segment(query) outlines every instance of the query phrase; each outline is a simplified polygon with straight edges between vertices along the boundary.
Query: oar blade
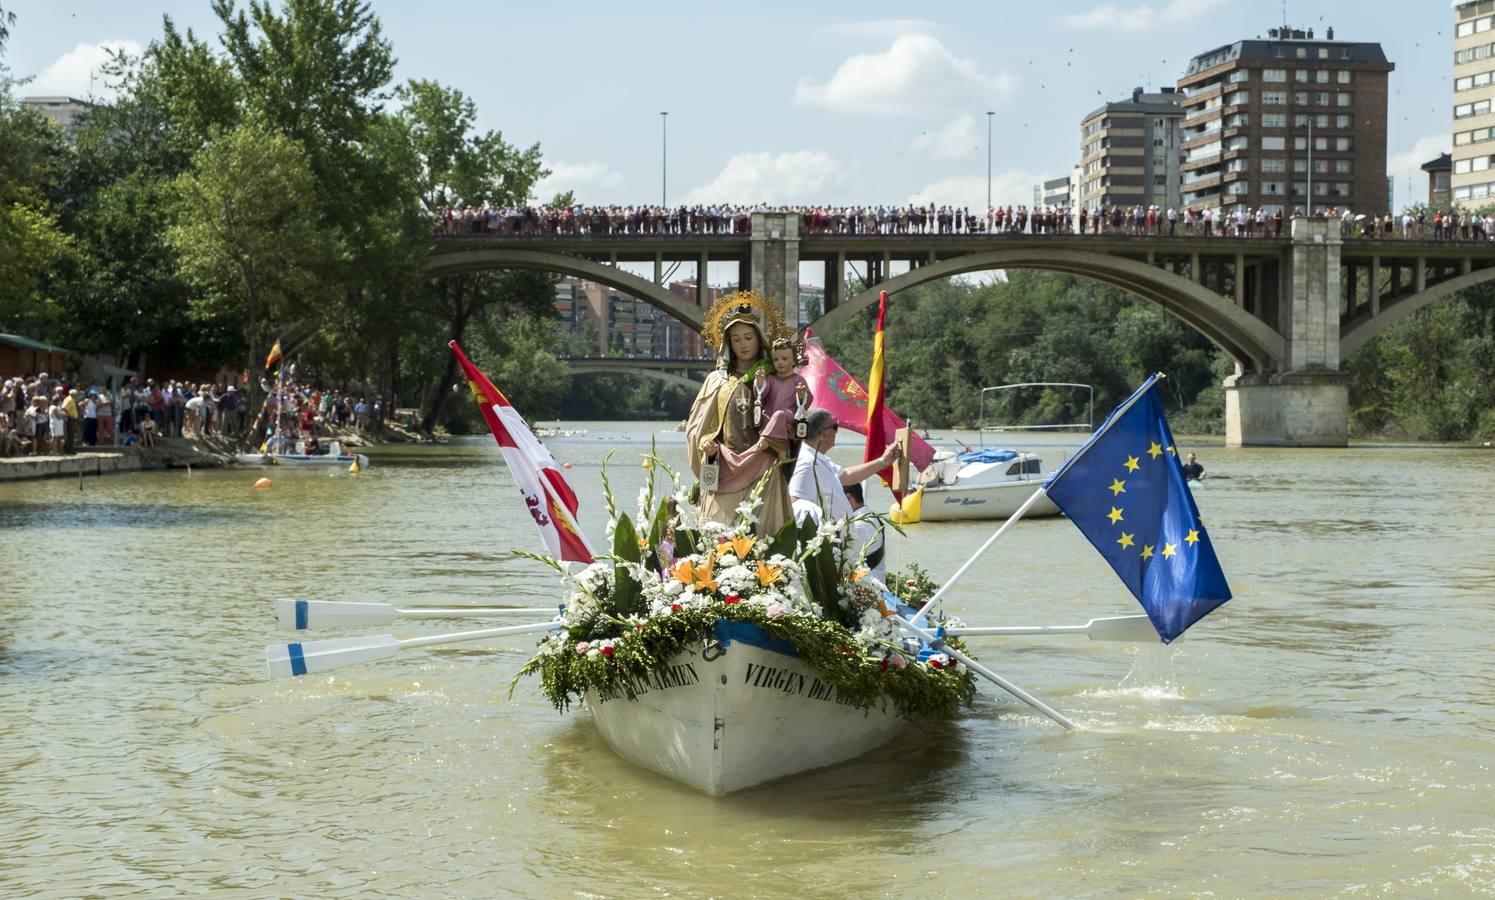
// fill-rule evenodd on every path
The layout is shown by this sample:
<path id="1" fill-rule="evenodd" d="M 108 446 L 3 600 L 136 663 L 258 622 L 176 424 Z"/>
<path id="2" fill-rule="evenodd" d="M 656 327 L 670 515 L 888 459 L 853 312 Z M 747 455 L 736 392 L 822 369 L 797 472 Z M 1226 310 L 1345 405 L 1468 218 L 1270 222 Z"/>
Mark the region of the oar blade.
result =
<path id="1" fill-rule="evenodd" d="M 1091 640 L 1160 643 L 1161 639 L 1148 617 L 1144 615 L 1109 617 L 1093 619 L 1086 625 L 1085 632 Z"/>
<path id="2" fill-rule="evenodd" d="M 380 625 L 393 623 L 399 614 L 392 604 L 368 602 L 336 602 L 282 598 L 276 601 L 276 611 L 278 626 L 283 630 L 305 630 L 311 628 Z"/>
<path id="3" fill-rule="evenodd" d="M 400 650 L 402 642 L 390 635 L 383 635 L 274 645 L 267 647 L 266 654 L 270 678 L 275 679 L 314 674 L 346 666 L 389 658 Z"/>

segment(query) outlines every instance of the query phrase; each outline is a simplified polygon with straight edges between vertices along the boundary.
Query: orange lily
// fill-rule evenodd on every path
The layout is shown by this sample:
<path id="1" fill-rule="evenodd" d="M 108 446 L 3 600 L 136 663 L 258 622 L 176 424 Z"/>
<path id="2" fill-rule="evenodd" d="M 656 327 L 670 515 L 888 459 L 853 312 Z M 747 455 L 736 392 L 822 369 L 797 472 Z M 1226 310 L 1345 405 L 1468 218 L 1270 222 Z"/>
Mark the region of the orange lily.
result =
<path id="1" fill-rule="evenodd" d="M 778 581 L 782 574 L 782 570 L 778 567 L 759 561 L 756 568 L 756 574 L 761 586 L 767 587 Z"/>
<path id="2" fill-rule="evenodd" d="M 712 576 L 713 560 L 708 556 L 701 564 L 694 564 L 690 559 L 683 559 L 676 563 L 671 571 L 675 578 L 688 586 L 693 586 L 698 589 L 710 589 L 715 590 L 718 586 Z"/>
<path id="3" fill-rule="evenodd" d="M 756 540 L 748 536 L 740 536 L 730 540 L 728 544 L 740 561 L 744 560 L 756 544 Z"/>
<path id="4" fill-rule="evenodd" d="M 718 584 L 713 578 L 713 559 L 709 554 L 700 565 L 695 567 L 693 575 L 696 589 L 701 590 L 718 590 Z"/>

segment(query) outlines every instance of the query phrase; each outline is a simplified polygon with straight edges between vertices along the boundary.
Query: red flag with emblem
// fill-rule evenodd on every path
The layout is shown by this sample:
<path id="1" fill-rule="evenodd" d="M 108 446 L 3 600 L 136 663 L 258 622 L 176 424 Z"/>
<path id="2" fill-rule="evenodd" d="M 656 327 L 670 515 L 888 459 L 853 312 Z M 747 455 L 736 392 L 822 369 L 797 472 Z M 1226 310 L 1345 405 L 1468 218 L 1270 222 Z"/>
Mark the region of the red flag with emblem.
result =
<path id="1" fill-rule="evenodd" d="M 805 345 L 806 364 L 800 371 L 810 385 L 814 405 L 829 410 L 839 427 L 864 435 L 867 426 L 868 394 L 866 388 L 827 353 L 818 340 L 807 330 Z M 914 433 L 910 443 L 910 461 L 915 469 L 922 471 L 932 462 L 935 451 L 927 441 Z M 881 415 L 885 433 L 891 434 L 907 423 L 884 404 Z"/>
<path id="2" fill-rule="evenodd" d="M 456 342 L 450 343 L 484 419 L 492 431 L 524 500 L 528 511 L 539 528 L 546 551 L 557 560 L 591 563 L 593 559 L 591 549 L 576 523 L 577 499 L 553 457 L 506 398 L 469 360 Z"/>

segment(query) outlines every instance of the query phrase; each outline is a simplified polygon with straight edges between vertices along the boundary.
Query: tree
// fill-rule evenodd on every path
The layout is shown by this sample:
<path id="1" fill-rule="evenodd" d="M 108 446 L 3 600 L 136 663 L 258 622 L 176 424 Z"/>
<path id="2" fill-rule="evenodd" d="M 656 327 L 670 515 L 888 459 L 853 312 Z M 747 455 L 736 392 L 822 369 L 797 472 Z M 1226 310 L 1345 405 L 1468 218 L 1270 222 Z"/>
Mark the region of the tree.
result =
<path id="1" fill-rule="evenodd" d="M 247 370 L 258 371 L 270 326 L 306 316 L 331 286 L 327 279 L 328 263 L 338 261 L 337 241 L 317 220 L 304 201 L 316 189 L 305 153 L 287 137 L 251 120 L 206 146 L 173 186 L 175 224 L 168 228 L 168 239 L 180 258 L 181 271 L 199 292 L 191 308 L 195 320 L 232 322 L 242 330 Z"/>
<path id="2" fill-rule="evenodd" d="M 14 101 L 8 82 L 0 72 L 0 327 L 41 332 L 54 322 L 57 311 L 46 290 L 48 280 L 72 253 L 72 243 L 59 231 L 56 212 L 47 194 L 68 151 L 59 131 L 36 112 Z M 0 9 L 0 49 L 12 17 Z"/>

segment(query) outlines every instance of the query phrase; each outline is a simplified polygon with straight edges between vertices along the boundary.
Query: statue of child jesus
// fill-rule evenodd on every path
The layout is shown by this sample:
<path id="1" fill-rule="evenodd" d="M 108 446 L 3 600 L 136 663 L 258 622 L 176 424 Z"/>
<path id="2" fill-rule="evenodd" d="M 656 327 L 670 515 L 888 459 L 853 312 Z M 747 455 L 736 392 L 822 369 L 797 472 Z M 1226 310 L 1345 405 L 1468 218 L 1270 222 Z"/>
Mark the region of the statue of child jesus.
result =
<path id="1" fill-rule="evenodd" d="M 771 344 L 770 357 L 773 367 L 772 374 L 760 369 L 755 378 L 759 409 L 754 412 L 759 422 L 766 420 L 770 423 L 764 433 L 776 432 L 782 427 L 787 429 L 787 434 L 773 436 L 796 440 L 804 436 L 799 431 L 803 426 L 807 412 L 811 405 L 811 394 L 807 381 L 795 369 L 803 362 L 800 346 L 795 338 L 778 338 Z M 785 413 L 774 421 L 777 413 Z"/>

